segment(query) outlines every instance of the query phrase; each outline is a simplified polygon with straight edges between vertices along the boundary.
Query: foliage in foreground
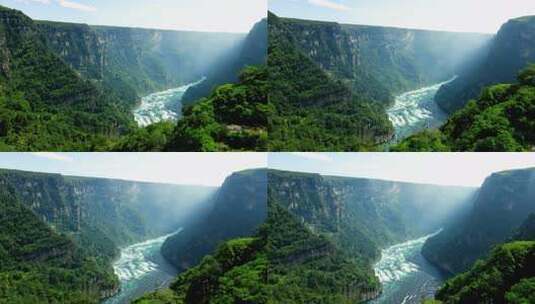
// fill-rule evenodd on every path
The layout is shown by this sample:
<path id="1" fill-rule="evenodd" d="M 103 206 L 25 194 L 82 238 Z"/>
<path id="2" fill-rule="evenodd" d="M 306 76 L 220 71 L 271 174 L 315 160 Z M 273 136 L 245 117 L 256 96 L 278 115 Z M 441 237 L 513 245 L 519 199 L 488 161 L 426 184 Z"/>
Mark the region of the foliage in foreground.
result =
<path id="1" fill-rule="evenodd" d="M 267 117 L 271 111 L 267 101 L 267 92 L 268 88 L 267 77 L 267 71 L 265 67 L 249 66 L 241 72 L 238 84 L 228 84 L 217 87 L 209 97 L 202 99 L 194 105 L 187 107 L 184 111 L 184 116 L 178 123 L 171 140 L 166 146 L 167 151 L 215 151 L 250 150 L 265 151 L 267 147 Z"/>
<path id="2" fill-rule="evenodd" d="M 535 65 L 531 65 L 519 73 L 517 84 L 501 84 L 485 88 L 478 100 L 469 102 L 464 108 L 452 115 L 444 126 L 435 131 L 426 131 L 407 138 L 391 150 L 396 152 L 409 151 L 477 151 L 485 152 L 500 151 L 512 152 L 517 151 L 532 151 L 535 147 Z"/>
<path id="3" fill-rule="evenodd" d="M 514 304 L 531 303 L 535 300 L 535 242 L 531 241 L 519 241 L 501 245 L 495 248 L 488 259 L 479 261 L 467 272 L 459 275 L 447 281 L 443 287 L 439 290 L 436 296 L 438 300 L 448 303 L 510 303 Z"/>

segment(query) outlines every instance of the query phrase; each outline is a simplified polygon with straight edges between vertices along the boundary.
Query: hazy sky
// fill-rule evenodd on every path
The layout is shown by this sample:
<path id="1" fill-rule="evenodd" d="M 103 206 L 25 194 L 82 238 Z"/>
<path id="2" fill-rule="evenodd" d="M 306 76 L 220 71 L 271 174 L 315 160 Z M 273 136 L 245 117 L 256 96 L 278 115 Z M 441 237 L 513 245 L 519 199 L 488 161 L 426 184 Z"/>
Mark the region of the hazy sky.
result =
<path id="1" fill-rule="evenodd" d="M 267 157 L 265 153 L 0 153 L 0 168 L 15 169 L 38 172 L 60 173 L 66 175 L 115 178 L 129 180 L 181 184 L 220 186 L 227 176 L 234 172 L 246 169 L 267 167 Z"/>
<path id="2" fill-rule="evenodd" d="M 377 25 L 468 32 L 479 32 L 496 33 L 500 26 L 509 19 L 527 15 L 535 15 L 535 0 L 529 0 L 269 0 L 269 9 L 280 16 L 320 20 L 337 21 L 343 23 Z"/>
<path id="3" fill-rule="evenodd" d="M 480 186 L 486 177 L 495 172 L 512 169 L 535 167 L 535 158 L 533 153 L 387 153 L 271 153 L 268 158 L 269 168 L 283 170 L 318 173 L 325 175 L 332 175 L 358 177 L 365 177 L 389 180 L 447 185 Z"/>
<path id="4" fill-rule="evenodd" d="M 233 32 L 248 32 L 256 22 L 265 17 L 267 13 L 267 0 L 0 0 L 0 4 L 12 8 L 18 9 L 35 19 L 84 23 L 102 25 L 110 25 L 167 29 L 202 31 Z"/>

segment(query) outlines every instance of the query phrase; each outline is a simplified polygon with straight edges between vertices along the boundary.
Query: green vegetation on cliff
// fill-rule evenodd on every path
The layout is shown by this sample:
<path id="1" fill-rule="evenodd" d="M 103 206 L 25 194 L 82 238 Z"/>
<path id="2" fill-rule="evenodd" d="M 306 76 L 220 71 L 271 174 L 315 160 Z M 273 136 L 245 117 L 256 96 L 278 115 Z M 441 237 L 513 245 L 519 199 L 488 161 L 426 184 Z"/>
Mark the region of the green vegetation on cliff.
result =
<path id="1" fill-rule="evenodd" d="M 215 194 L 210 206 L 202 214 L 185 226 L 181 233 L 166 240 L 161 249 L 162 255 L 179 270 L 184 270 L 198 264 L 204 256 L 214 251 L 220 243 L 233 238 L 247 237 L 253 234 L 256 230 L 266 219 L 267 213 L 266 197 L 267 178 L 265 169 L 256 169 L 237 172 L 228 177 L 220 189 Z"/>
<path id="2" fill-rule="evenodd" d="M 118 282 L 108 262 L 104 263 L 89 255 L 85 248 L 79 246 L 69 237 L 52 230 L 33 213 L 18 201 L 15 191 L 3 185 L 0 189 L 0 303 L 98 303 L 100 299 L 112 295 L 118 287 Z"/>
<path id="3" fill-rule="evenodd" d="M 378 292 L 379 284 L 371 269 L 356 263 L 347 257 L 325 238 L 315 235 L 290 214 L 274 202 L 270 202 L 267 221 L 253 238 L 235 239 L 227 242 L 219 247 L 213 255 L 206 256 L 199 266 L 192 268 L 180 275 L 168 290 L 162 290 L 145 296 L 135 302 L 139 304 L 158 303 L 189 303 L 193 304 L 216 303 L 264 303 L 268 304 L 283 303 L 352 303 L 368 299 Z"/>
<path id="4" fill-rule="evenodd" d="M 107 94 L 96 84 L 82 78 L 63 61 L 47 48 L 43 37 L 32 20 L 18 11 L 0 7 L 0 35 L 2 42 L 0 55 L 2 63 L 0 71 L 0 150 L 50 151 L 63 150 L 95 150 L 104 145 L 110 140 L 129 130 L 135 124 L 123 104 L 112 94 Z"/>
<path id="5" fill-rule="evenodd" d="M 478 261 L 468 272 L 459 275 L 447 281 L 443 287 L 439 290 L 436 296 L 437 299 L 449 304 L 466 303 L 497 303 L 522 304 L 533 303 L 535 299 L 535 242 L 531 241 L 520 241 L 505 244 L 496 247 L 487 259 Z"/>
<path id="6" fill-rule="evenodd" d="M 142 128 L 138 128 L 129 134 L 119 139 L 111 149 L 115 151 L 142 151 L 146 152 L 169 151 L 202 151 L 206 152 L 223 151 L 267 151 L 267 122 L 269 113 L 273 112 L 267 102 L 267 72 L 264 66 L 250 66 L 241 71 L 238 83 L 222 85 L 214 89 L 211 95 L 183 108 L 183 117 L 175 124 L 168 122 L 162 122 Z"/>
<path id="7" fill-rule="evenodd" d="M 393 130 L 382 105 L 375 103 L 360 101 L 342 81 L 330 76 L 300 50 L 295 45 L 295 38 L 287 27 L 284 21 L 270 13 L 269 18 L 269 35 L 268 57 L 269 79 L 269 101 L 274 110 L 269 119 L 269 149 L 276 151 L 294 150 L 305 151 L 352 151 L 373 149 L 377 144 L 387 140 L 391 135 Z"/>
<path id="8" fill-rule="evenodd" d="M 498 151 L 532 151 L 535 147 L 535 64 L 519 72 L 517 84 L 501 84 L 490 87 L 484 89 L 480 97 L 476 101 L 471 101 L 462 109 L 452 115 L 440 130 L 422 132 L 406 139 L 391 150 L 394 151 L 485 151 L 489 152 Z"/>
<path id="9" fill-rule="evenodd" d="M 267 127 L 268 114 L 272 112 L 267 102 L 268 86 L 267 71 L 265 67 L 251 67 L 246 68 L 240 73 L 240 83 L 223 85 L 216 88 L 209 97 L 202 99 L 195 104 L 187 107 L 184 111 L 184 117 L 179 121 L 165 149 L 171 151 L 229 151 L 250 150 L 265 151 L 267 147 Z"/>

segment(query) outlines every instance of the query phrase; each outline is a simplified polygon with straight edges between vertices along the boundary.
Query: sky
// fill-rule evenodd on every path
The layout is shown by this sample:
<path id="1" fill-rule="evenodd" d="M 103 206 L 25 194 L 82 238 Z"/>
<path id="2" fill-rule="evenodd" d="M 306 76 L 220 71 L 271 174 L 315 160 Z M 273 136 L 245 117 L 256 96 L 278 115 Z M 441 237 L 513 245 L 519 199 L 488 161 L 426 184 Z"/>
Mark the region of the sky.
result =
<path id="1" fill-rule="evenodd" d="M 267 157 L 265 153 L 0 153 L 0 168 L 37 172 L 58 173 L 65 175 L 112 178 L 137 181 L 191 185 L 220 186 L 228 175 L 246 169 L 267 167 Z"/>
<path id="2" fill-rule="evenodd" d="M 529 15 L 535 15 L 535 0 L 530 0 L 269 0 L 269 10 L 280 16 L 315 20 L 334 21 L 342 23 L 391 26 L 407 28 L 412 28 L 466 32 L 496 33 L 502 24 L 512 18 Z"/>
<path id="3" fill-rule="evenodd" d="M 267 0 L 132 0 L 0 0 L 0 5 L 21 10 L 33 19 L 83 23 L 98 25 L 108 25 L 164 29 L 219 32 L 248 32 L 255 23 L 267 15 Z"/>
<path id="4" fill-rule="evenodd" d="M 270 169 L 286 170 L 291 171 L 317 173 L 324 175 L 373 178 L 377 179 L 432 184 L 477 187 L 481 186 L 485 178 L 496 172 L 513 169 L 530 168 L 535 167 L 535 158 L 533 153 L 271 153 L 268 157 L 268 164 Z"/>

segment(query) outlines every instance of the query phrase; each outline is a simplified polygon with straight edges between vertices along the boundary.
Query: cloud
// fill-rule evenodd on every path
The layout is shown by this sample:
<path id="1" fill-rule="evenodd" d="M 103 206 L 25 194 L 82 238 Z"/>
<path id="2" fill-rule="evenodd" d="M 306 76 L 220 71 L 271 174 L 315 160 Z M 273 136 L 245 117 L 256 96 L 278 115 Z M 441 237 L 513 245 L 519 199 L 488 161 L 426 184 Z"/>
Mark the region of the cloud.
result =
<path id="1" fill-rule="evenodd" d="M 350 7 L 349 7 L 345 5 L 328 0 L 308 0 L 308 1 L 310 4 L 323 7 L 336 10 L 345 11 L 350 10 Z"/>
<path id="2" fill-rule="evenodd" d="M 72 162 L 73 160 L 74 159 L 67 154 L 63 153 L 43 152 L 33 152 L 35 153 L 31 153 L 31 155 L 42 158 L 45 158 L 51 160 L 66 162 Z"/>
<path id="3" fill-rule="evenodd" d="M 51 2 L 51 0 L 16 0 L 19 2 L 26 3 L 24 4 L 31 3 L 35 3 L 46 4 L 50 4 Z"/>
<path id="4" fill-rule="evenodd" d="M 96 7 L 87 5 L 72 1 L 64 0 L 57 0 L 60 6 L 64 7 L 88 12 L 93 12 L 97 11 L 97 8 Z M 39 1 L 49 1 L 47 0 L 36 0 Z"/>
<path id="5" fill-rule="evenodd" d="M 96 12 L 97 8 L 93 6 L 88 5 L 73 1 L 67 0 L 55 0 L 57 3 L 59 5 L 66 8 L 78 10 L 88 12 Z M 52 2 L 52 0 L 16 0 L 16 1 L 24 3 L 37 3 L 41 4 L 50 5 Z"/>
<path id="6" fill-rule="evenodd" d="M 325 153 L 309 152 L 293 152 L 289 154 L 291 154 L 298 157 L 305 158 L 311 160 L 327 162 L 332 162 L 334 161 L 329 155 Z"/>

